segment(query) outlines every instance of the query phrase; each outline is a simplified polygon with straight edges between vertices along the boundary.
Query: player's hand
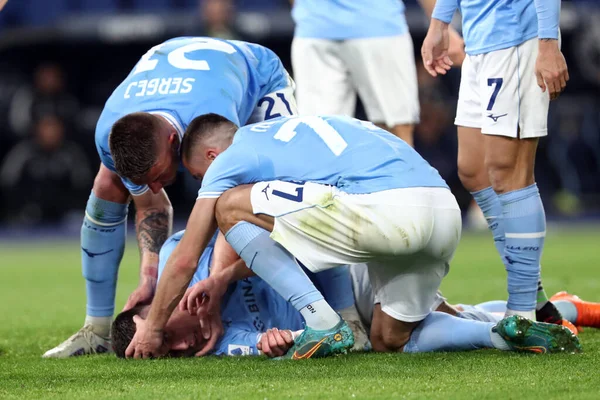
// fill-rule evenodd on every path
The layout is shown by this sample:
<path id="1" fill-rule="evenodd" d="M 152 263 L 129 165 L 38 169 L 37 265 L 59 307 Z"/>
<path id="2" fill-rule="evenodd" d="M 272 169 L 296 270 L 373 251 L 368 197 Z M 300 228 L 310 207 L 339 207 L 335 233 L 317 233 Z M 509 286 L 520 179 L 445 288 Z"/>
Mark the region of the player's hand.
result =
<path id="1" fill-rule="evenodd" d="M 149 277 L 144 277 L 136 289 L 130 295 L 122 311 L 126 311 L 134 307 L 139 304 L 150 304 L 154 294 L 156 287 L 156 279 Z"/>
<path id="2" fill-rule="evenodd" d="M 224 329 L 222 323 L 220 312 L 220 306 L 215 314 L 199 317 L 200 321 L 200 327 L 202 336 L 206 341 L 203 346 L 195 355 L 197 357 L 201 357 L 207 355 L 215 348 L 216 344 L 224 334 Z"/>
<path id="3" fill-rule="evenodd" d="M 439 74 L 445 75 L 453 64 L 448 55 L 449 45 L 449 39 L 448 24 L 432 18 L 429 29 L 421 50 L 423 64 L 428 73 L 435 77 Z"/>
<path id="4" fill-rule="evenodd" d="M 136 332 L 131 342 L 127 348 L 125 354 L 127 358 L 144 359 L 158 357 L 165 355 L 168 350 L 167 346 L 164 342 L 164 334 L 162 330 L 158 330 L 149 325 L 147 321 L 137 315 L 132 318 L 136 325 Z"/>
<path id="5" fill-rule="evenodd" d="M 289 330 L 279 330 L 276 328 L 272 328 L 263 333 L 257 345 L 257 348 L 270 358 L 282 356 L 294 345 L 294 334 Z"/>
<path id="6" fill-rule="evenodd" d="M 465 49 L 465 44 L 464 40 L 460 34 L 456 30 L 449 26 L 449 44 L 448 55 L 453 64 L 452 67 L 460 67 L 462 64 L 466 56 Z"/>
<path id="7" fill-rule="evenodd" d="M 187 289 L 179 304 L 180 311 L 187 311 L 192 315 L 205 316 L 214 314 L 218 314 L 218 310 L 220 307 L 220 302 L 227 289 L 228 283 L 218 275 L 212 275 L 207 278 L 197 283 Z"/>
<path id="8" fill-rule="evenodd" d="M 551 100 L 556 99 L 565 88 L 569 77 L 568 69 L 565 59 L 558 46 L 558 40 L 553 40 L 543 39 L 539 41 L 539 52 L 537 57 L 535 71 L 538 84 L 544 93 L 547 88 Z"/>

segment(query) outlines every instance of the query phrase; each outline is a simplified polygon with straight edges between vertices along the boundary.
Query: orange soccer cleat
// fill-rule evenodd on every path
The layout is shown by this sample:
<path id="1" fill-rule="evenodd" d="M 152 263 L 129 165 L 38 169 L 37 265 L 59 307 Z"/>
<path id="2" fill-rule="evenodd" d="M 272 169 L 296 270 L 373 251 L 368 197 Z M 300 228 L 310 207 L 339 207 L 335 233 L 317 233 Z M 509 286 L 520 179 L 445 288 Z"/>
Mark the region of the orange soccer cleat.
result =
<path id="1" fill-rule="evenodd" d="M 575 305 L 578 315 L 574 325 L 578 326 L 600 328 L 600 303 L 597 303 L 584 301 L 577 296 L 566 292 L 566 290 L 555 294 L 550 300 L 555 301 L 561 300 L 568 301 Z"/>

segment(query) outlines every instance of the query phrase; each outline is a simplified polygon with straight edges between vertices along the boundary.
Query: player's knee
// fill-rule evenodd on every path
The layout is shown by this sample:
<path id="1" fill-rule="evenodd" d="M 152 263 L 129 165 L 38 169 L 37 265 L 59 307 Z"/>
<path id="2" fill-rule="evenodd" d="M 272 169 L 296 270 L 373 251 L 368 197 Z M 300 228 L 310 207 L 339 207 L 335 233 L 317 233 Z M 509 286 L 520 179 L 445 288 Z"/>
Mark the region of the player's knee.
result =
<path id="1" fill-rule="evenodd" d="M 216 208 L 215 209 L 217 222 L 222 232 L 226 233 L 232 227 L 243 219 L 243 211 L 238 207 L 243 198 L 243 187 L 237 187 L 228 190 L 222 194 L 216 204 Z"/>
<path id="2" fill-rule="evenodd" d="M 129 194 L 117 175 L 111 171 L 102 166 L 94 181 L 93 190 L 94 194 L 99 198 L 104 200 L 122 204 L 126 204 L 129 198 Z"/>
<path id="3" fill-rule="evenodd" d="M 466 157 L 459 157 L 457 162 L 459 179 L 463 185 L 468 191 L 473 192 L 486 188 L 490 185 L 488 175 L 486 170 L 476 163 L 474 163 Z"/>
<path id="4" fill-rule="evenodd" d="M 497 159 L 492 158 L 490 159 L 486 159 L 486 166 L 491 184 L 495 191 L 495 192 L 500 194 L 523 188 L 533 183 L 533 170 L 521 165 L 517 162 L 501 158 Z"/>
<path id="5" fill-rule="evenodd" d="M 410 338 L 410 331 L 405 332 L 401 331 L 391 332 L 393 331 L 384 331 L 376 334 L 371 334 L 371 342 L 373 350 L 377 352 L 400 352 L 409 340 Z"/>
<path id="6" fill-rule="evenodd" d="M 380 325 L 380 329 L 372 330 L 371 335 L 371 342 L 374 351 L 381 352 L 400 352 L 409 340 L 414 327 L 419 323 L 411 323 L 394 320 L 392 324 L 384 323 Z"/>

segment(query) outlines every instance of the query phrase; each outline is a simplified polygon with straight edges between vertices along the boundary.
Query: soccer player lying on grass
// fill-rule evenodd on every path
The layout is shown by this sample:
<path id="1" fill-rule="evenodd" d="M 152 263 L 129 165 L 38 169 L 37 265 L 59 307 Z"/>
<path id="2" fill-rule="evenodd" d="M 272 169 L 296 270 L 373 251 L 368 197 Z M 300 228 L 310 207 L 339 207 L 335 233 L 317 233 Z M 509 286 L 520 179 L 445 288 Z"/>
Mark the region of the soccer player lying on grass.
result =
<path id="1" fill-rule="evenodd" d="M 144 358 L 164 355 L 163 330 L 172 312 L 182 298 L 197 267 L 197 262 L 217 226 L 247 266 L 294 306 L 304 317 L 306 328 L 285 356 L 296 359 L 343 353 L 354 344 L 353 332 L 325 300 L 297 263 L 296 258 L 313 273 L 344 265 L 367 263 L 376 300 L 371 327 L 371 342 L 374 350 L 384 352 L 402 351 L 409 342 L 414 329 L 433 326 L 437 332 L 445 329 L 463 337 L 471 336 L 477 328 L 474 324 L 462 329 L 455 326 L 466 321 L 431 311 L 442 279 L 447 273 L 461 233 L 461 213 L 455 198 L 438 172 L 403 141 L 370 123 L 346 117 L 318 116 L 282 118 L 241 128 L 224 118 L 215 114 L 198 117 L 188 126 L 182 147 L 183 163 L 195 177 L 203 177 L 203 183 L 182 240 L 169 259 L 146 320 L 137 318 L 135 335 L 126 351 L 127 357 Z M 539 323 L 517 316 L 510 316 L 498 325 L 498 330 L 519 343 L 523 350 L 538 351 L 541 345 L 547 352 L 578 351 L 580 346 L 576 337 L 562 326 Z M 204 298 L 199 292 L 187 301 L 192 307 Z M 211 326 L 220 326 L 221 320 L 216 315 L 209 319 Z M 216 297 L 207 289 L 207 297 Z"/>
<path id="2" fill-rule="evenodd" d="M 221 317 L 226 326 L 224 335 L 216 345 L 215 355 L 257 355 L 261 352 L 270 357 L 281 356 L 291 347 L 303 328 L 302 317 L 294 308 L 258 277 L 248 277 L 236 282 L 231 282 L 223 300 L 224 305 Z M 434 304 L 437 310 L 472 320 L 485 322 L 463 321 L 454 325 L 459 329 L 463 326 L 478 326 L 471 335 L 454 335 L 449 339 L 446 331 L 438 331 L 434 325 L 419 327 L 405 348 L 404 352 L 461 351 L 485 348 L 494 348 L 509 350 L 516 343 L 506 341 L 492 328 L 503 318 L 496 313 L 501 305 L 490 302 L 477 306 L 461 305 L 463 312 L 459 312 L 447 303 L 443 297 L 438 296 Z M 360 311 L 360 317 L 366 325 L 370 325 L 373 308 L 373 294 L 365 263 L 327 270 L 329 279 L 347 279 L 347 292 L 324 294 L 335 309 L 344 309 L 355 302 Z M 165 327 L 164 343 L 170 356 L 195 356 L 203 346 L 204 340 L 198 317 L 183 311 L 181 307 L 175 310 Z M 117 357 L 123 357 L 136 329 L 135 316 L 146 317 L 149 309 L 149 305 L 140 305 L 118 315 L 113 323 L 112 334 L 113 347 Z M 210 242 L 202 256 L 187 293 L 207 284 L 214 243 Z M 160 251 L 159 280 L 167 260 L 183 235 L 182 231 L 175 234 L 167 240 Z M 239 264 L 228 271 L 238 270 L 236 274 L 230 274 L 230 280 L 253 274 L 244 266 Z M 561 302 L 556 302 L 562 311 Z M 188 301 L 188 295 L 182 301 Z M 490 310 L 488 304 L 494 306 Z"/>
<path id="3" fill-rule="evenodd" d="M 293 331 L 301 330 L 303 326 L 300 314 L 287 302 L 263 281 L 244 266 L 240 269 L 230 268 L 228 272 L 240 272 L 227 278 L 231 282 L 222 302 L 224 306 L 221 317 L 226 327 L 224 335 L 219 341 L 213 354 L 220 355 L 239 355 L 258 354 L 256 346 L 261 333 L 270 328 L 277 327 L 289 330 L 290 339 Z M 371 347 L 354 304 L 354 300 L 351 277 L 347 268 L 338 268 L 311 275 L 311 279 L 318 284 L 324 296 L 336 311 L 355 326 L 353 332 L 359 332 L 361 337 L 360 344 L 353 350 L 365 350 Z M 171 355 L 202 355 L 204 340 L 199 318 L 191 315 L 186 311 L 176 309 L 165 327 L 165 343 Z M 124 357 L 125 351 L 135 332 L 134 315 L 146 317 L 150 305 L 138 305 L 119 314 L 113 323 L 111 335 L 114 349 L 118 357 Z M 204 251 L 190 285 L 193 286 L 207 278 L 214 253 L 215 236 Z M 170 237 L 161 248 L 159 258 L 159 280 L 162 275 L 166 262 L 183 235 L 183 230 Z"/>

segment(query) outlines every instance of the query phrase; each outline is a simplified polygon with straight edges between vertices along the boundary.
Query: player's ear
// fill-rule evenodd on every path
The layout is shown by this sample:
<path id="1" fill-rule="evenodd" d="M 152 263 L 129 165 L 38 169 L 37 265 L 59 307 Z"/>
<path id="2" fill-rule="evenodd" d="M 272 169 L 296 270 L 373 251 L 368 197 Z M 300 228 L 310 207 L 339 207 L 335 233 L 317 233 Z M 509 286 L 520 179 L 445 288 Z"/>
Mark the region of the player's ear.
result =
<path id="1" fill-rule="evenodd" d="M 168 139 L 170 145 L 176 144 L 178 139 L 178 135 L 176 131 L 174 131 L 174 130 L 170 132 Z"/>
<path id="2" fill-rule="evenodd" d="M 211 161 L 213 161 L 216 157 L 218 155 L 216 151 L 213 149 L 207 149 L 206 154 L 206 158 Z"/>

